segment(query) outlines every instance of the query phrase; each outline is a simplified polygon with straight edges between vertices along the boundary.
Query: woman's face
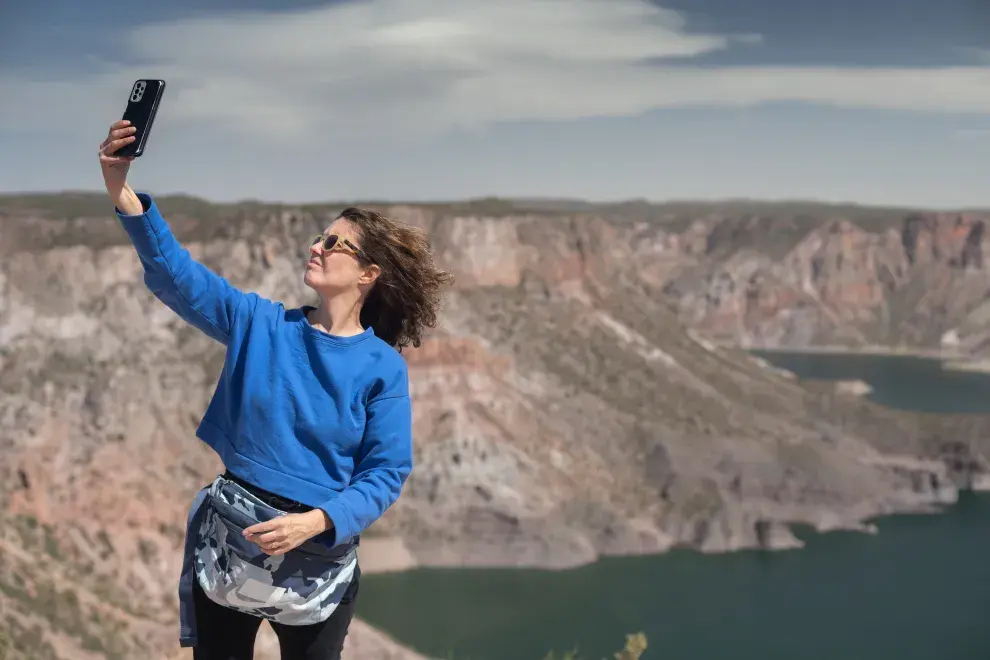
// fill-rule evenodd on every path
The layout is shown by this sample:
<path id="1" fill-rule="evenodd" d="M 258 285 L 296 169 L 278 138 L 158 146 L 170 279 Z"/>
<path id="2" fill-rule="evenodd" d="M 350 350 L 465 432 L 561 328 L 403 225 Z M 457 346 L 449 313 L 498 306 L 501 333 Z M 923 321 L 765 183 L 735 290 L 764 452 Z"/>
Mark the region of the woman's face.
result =
<path id="1" fill-rule="evenodd" d="M 322 240 L 333 235 L 337 236 L 336 242 L 331 249 L 325 249 L 326 240 L 317 241 L 309 247 L 310 258 L 307 263 L 304 276 L 304 283 L 325 298 L 350 290 L 358 290 L 362 284 L 373 282 L 374 278 L 369 272 L 369 267 L 362 263 L 352 247 L 361 248 L 360 233 L 358 227 L 347 219 L 338 218 L 322 233 Z"/>

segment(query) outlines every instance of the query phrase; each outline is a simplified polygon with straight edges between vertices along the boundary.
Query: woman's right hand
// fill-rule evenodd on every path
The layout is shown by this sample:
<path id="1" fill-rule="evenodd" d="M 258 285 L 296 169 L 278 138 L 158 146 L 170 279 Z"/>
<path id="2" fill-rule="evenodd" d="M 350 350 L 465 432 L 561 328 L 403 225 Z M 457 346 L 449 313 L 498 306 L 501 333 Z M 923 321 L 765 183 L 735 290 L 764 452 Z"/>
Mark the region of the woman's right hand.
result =
<path id="1" fill-rule="evenodd" d="M 112 124 L 107 137 L 100 145 L 99 156 L 103 177 L 108 194 L 114 205 L 124 213 L 130 215 L 140 214 L 143 210 L 142 204 L 127 184 L 127 176 L 130 165 L 134 158 L 129 156 L 115 156 L 116 152 L 124 146 L 133 142 L 136 129 L 127 120 L 118 120 Z"/>

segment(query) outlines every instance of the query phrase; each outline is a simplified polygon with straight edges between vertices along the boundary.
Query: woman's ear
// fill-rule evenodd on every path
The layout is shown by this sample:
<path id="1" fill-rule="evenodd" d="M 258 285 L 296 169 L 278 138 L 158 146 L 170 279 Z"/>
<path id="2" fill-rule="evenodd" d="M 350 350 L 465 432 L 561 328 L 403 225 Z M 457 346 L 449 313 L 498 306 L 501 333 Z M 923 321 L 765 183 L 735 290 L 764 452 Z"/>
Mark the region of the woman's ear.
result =
<path id="1" fill-rule="evenodd" d="M 378 265 L 372 264 L 364 269 L 364 271 L 359 279 L 359 284 L 366 285 L 373 284 L 381 274 L 381 270 Z"/>

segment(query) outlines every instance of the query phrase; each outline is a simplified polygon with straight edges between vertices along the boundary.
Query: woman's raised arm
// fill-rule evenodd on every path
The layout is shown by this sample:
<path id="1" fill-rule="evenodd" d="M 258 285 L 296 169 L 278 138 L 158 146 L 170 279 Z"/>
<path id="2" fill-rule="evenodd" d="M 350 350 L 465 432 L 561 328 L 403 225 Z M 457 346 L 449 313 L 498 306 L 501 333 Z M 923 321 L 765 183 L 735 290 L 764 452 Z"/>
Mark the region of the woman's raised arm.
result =
<path id="1" fill-rule="evenodd" d="M 144 270 L 144 281 L 154 295 L 187 322 L 221 343 L 228 344 L 236 328 L 248 320 L 262 299 L 255 294 L 242 292 L 193 258 L 177 241 L 149 194 L 136 194 L 127 183 L 127 175 L 132 158 L 114 156 L 117 150 L 132 141 L 134 129 L 126 121 L 118 121 L 111 126 L 108 136 L 100 146 L 99 157 L 106 187 L 119 219 L 136 249 Z"/>

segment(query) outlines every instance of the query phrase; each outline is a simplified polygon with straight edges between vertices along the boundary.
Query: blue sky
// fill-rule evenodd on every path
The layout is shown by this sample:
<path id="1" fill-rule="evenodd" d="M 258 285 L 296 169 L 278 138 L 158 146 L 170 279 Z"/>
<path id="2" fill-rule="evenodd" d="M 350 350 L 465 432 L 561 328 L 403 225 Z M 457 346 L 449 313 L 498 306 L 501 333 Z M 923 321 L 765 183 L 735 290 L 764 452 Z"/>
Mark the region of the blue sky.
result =
<path id="1" fill-rule="evenodd" d="M 491 195 L 620 199 L 796 198 L 939 207 L 990 206 L 990 3 L 967 0 L 837 0 L 827 3 L 804 0 L 526 0 L 351 0 L 340 2 L 239 0 L 132 4 L 120 0 L 44 1 L 0 8 L 0 191 L 99 189 L 100 180 L 95 151 L 109 124 L 119 116 L 134 78 L 163 76 L 170 84 L 147 153 L 132 169 L 133 185 L 159 193 L 184 192 L 216 200 L 253 198 L 283 201 L 376 199 L 441 200 Z"/>

